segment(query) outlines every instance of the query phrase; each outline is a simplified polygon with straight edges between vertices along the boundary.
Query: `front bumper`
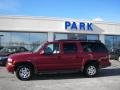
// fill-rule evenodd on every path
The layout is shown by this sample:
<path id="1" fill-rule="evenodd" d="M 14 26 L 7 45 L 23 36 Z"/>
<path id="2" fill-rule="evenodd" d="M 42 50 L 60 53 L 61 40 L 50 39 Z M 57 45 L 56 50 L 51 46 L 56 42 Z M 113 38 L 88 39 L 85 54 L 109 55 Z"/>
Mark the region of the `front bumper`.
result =
<path id="1" fill-rule="evenodd" d="M 14 73 L 14 72 L 15 68 L 14 70 L 15 66 L 13 64 L 9 63 L 7 63 L 6 68 L 8 72 L 13 73 Z"/>

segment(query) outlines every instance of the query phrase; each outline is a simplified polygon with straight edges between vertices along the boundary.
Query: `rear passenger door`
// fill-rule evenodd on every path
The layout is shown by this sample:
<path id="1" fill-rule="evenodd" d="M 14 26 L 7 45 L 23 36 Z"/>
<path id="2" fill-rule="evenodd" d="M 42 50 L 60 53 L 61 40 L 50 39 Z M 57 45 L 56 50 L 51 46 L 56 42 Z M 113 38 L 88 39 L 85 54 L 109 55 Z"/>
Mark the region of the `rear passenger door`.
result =
<path id="1" fill-rule="evenodd" d="M 66 42 L 62 43 L 62 49 L 61 62 L 63 66 L 63 69 L 78 69 L 79 66 L 78 61 L 78 48 L 76 47 L 78 47 L 77 43 L 73 42 Z"/>

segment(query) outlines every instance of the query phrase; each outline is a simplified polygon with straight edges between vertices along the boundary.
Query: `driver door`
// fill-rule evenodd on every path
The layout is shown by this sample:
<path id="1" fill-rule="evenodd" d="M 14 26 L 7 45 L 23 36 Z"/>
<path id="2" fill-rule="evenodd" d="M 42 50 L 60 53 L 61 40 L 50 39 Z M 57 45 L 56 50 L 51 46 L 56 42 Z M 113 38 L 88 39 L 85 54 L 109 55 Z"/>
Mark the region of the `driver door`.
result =
<path id="1" fill-rule="evenodd" d="M 58 43 L 49 43 L 45 46 L 44 50 L 44 54 L 43 54 L 39 56 L 39 70 L 49 71 L 52 70 L 57 70 L 61 68 L 59 57 L 60 55 L 60 44 Z"/>

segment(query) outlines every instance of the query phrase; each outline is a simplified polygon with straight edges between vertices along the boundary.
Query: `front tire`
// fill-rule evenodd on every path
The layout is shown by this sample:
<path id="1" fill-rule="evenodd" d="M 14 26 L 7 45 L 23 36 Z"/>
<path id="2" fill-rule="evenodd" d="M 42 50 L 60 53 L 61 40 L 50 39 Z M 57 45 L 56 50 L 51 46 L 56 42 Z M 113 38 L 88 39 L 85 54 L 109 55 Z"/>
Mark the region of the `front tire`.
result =
<path id="1" fill-rule="evenodd" d="M 29 80 L 31 79 L 33 75 L 33 71 L 31 67 L 28 65 L 20 65 L 22 66 L 18 66 L 16 72 L 16 77 L 19 79 L 24 81 Z"/>
<path id="2" fill-rule="evenodd" d="M 97 75 L 98 73 L 98 67 L 94 64 L 89 64 L 85 66 L 84 71 L 83 71 L 85 76 L 89 77 L 93 77 Z"/>

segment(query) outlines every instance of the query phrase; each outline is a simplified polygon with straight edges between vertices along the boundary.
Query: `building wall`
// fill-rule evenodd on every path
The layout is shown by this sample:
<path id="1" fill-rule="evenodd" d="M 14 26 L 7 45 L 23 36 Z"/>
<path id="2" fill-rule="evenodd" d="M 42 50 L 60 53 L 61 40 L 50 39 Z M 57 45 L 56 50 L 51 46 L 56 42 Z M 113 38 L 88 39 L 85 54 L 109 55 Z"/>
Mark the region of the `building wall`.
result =
<path id="1" fill-rule="evenodd" d="M 81 21 L 84 22 L 92 22 L 93 24 L 93 29 L 95 30 L 91 31 L 77 30 L 78 31 L 65 30 L 65 21 L 70 21 L 81 22 L 80 20 L 70 19 L 60 19 L 52 18 L 36 17 L 13 17 L 11 16 L 7 17 L 9 16 L 4 17 L 6 16 L 1 16 L 0 19 L 0 30 L 3 31 L 21 31 L 42 32 L 53 32 L 68 33 L 77 33 L 98 34 L 116 35 L 120 35 L 120 24 L 110 23 L 101 22 L 87 21 Z"/>

